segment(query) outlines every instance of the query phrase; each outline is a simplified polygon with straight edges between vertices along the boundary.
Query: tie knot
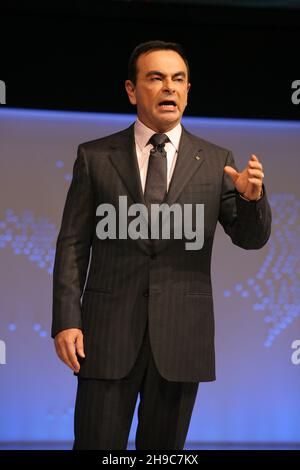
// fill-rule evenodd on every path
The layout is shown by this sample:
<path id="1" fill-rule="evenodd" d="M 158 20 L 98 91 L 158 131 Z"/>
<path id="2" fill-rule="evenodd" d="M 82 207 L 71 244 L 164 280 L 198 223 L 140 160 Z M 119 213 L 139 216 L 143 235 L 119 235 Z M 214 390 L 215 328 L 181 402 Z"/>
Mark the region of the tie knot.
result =
<path id="1" fill-rule="evenodd" d="M 164 146 L 169 140 L 168 136 L 166 134 L 156 133 L 157 134 L 153 134 L 151 138 L 149 139 L 149 143 L 150 143 L 155 147 L 153 148 L 163 149 Z"/>

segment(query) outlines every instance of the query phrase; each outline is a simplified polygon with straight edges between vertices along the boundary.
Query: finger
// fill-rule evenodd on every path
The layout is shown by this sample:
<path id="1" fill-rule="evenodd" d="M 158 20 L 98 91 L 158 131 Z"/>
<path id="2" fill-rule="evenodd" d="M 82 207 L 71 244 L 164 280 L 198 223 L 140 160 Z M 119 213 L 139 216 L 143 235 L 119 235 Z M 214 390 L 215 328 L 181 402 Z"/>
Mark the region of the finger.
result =
<path id="1" fill-rule="evenodd" d="M 75 345 L 76 349 L 78 355 L 83 358 L 85 357 L 83 341 L 83 335 L 81 334 L 77 337 Z"/>
<path id="2" fill-rule="evenodd" d="M 252 184 L 256 186 L 262 186 L 262 180 L 258 178 L 252 177 L 250 177 L 249 179 L 248 177 L 248 181 Z"/>
<path id="3" fill-rule="evenodd" d="M 76 372 L 78 372 L 80 368 L 80 365 L 76 356 L 76 351 L 75 344 L 72 342 L 67 342 L 66 345 L 66 351 L 67 357 L 72 366 L 71 368 Z"/>
<path id="4" fill-rule="evenodd" d="M 60 344 L 58 347 L 57 352 L 59 357 L 62 361 L 63 362 L 74 371 L 74 369 L 72 363 L 69 358 L 65 344 Z"/>
<path id="5" fill-rule="evenodd" d="M 253 161 L 257 161 L 258 162 L 259 161 L 256 155 L 254 154 L 251 155 L 251 160 Z"/>
<path id="6" fill-rule="evenodd" d="M 256 169 L 248 169 L 248 175 L 251 177 L 256 177 L 262 179 L 264 177 L 264 173 L 259 169 L 258 170 Z"/>
<path id="7" fill-rule="evenodd" d="M 57 340 L 56 338 L 54 342 L 55 346 L 56 352 L 59 358 L 64 362 L 63 353 L 62 343 L 57 341 Z"/>
<path id="8" fill-rule="evenodd" d="M 229 166 L 225 166 L 224 168 L 224 172 L 230 176 L 234 182 L 238 179 L 239 175 L 239 173 L 233 168 Z"/>
<path id="9" fill-rule="evenodd" d="M 260 162 L 251 160 L 249 160 L 248 165 L 250 167 L 254 169 L 259 169 L 263 170 L 263 168 Z"/>
<path id="10" fill-rule="evenodd" d="M 72 370 L 76 372 L 79 371 L 80 366 L 77 360 L 75 353 L 75 347 L 73 342 L 69 342 L 64 339 L 65 340 L 60 340 L 55 343 L 57 347 L 57 351 L 60 358 L 65 364 L 69 366 Z M 73 349 L 73 355 L 72 352 L 72 347 Z"/>

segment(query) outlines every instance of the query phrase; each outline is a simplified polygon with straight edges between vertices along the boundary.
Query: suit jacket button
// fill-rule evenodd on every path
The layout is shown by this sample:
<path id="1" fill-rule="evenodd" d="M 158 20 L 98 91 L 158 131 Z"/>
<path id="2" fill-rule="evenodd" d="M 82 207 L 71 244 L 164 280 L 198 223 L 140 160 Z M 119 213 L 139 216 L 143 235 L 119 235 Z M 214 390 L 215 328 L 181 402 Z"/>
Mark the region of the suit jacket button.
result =
<path id="1" fill-rule="evenodd" d="M 143 296 L 145 297 L 149 297 L 149 290 L 145 290 L 147 291 L 144 291 Z"/>

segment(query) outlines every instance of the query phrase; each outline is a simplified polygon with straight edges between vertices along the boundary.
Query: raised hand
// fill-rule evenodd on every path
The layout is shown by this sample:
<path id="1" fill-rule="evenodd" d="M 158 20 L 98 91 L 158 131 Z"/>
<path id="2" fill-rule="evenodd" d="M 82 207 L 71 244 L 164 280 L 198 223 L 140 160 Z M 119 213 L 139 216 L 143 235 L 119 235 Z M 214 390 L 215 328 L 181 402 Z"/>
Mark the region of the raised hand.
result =
<path id="1" fill-rule="evenodd" d="M 233 168 L 229 166 L 224 166 L 224 171 L 231 177 L 234 184 L 238 192 L 244 197 L 249 200 L 255 200 L 259 199 L 262 194 L 262 185 L 264 174 L 262 165 L 253 153 L 248 163 L 247 167 L 243 171 L 239 173 Z"/>

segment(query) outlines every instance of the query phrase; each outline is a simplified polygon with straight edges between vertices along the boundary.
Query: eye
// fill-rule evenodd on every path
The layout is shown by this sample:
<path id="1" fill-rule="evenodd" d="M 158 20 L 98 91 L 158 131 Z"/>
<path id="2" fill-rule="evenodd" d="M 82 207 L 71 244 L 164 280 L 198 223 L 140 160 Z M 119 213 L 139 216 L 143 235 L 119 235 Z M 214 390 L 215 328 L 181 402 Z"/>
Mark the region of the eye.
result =
<path id="1" fill-rule="evenodd" d="M 151 81 L 159 80 L 162 80 L 161 77 L 157 76 L 158 77 L 153 77 L 152 76 Z"/>

